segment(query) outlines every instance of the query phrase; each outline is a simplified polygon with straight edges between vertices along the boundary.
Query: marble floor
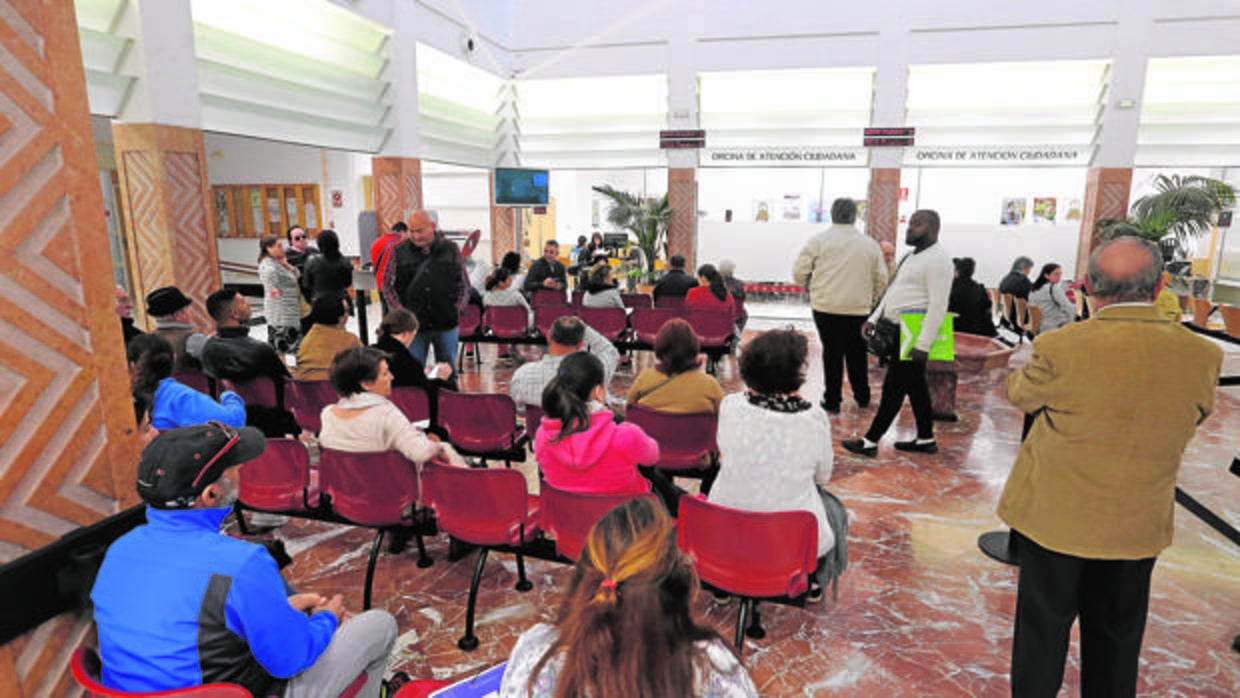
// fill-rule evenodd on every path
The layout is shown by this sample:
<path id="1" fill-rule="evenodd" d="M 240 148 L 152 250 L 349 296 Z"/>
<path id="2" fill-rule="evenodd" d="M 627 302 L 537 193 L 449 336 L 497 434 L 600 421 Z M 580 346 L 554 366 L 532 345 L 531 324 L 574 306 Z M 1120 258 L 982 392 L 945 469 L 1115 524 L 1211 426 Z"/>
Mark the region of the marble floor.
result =
<path id="1" fill-rule="evenodd" d="M 936 455 L 907 455 L 891 450 L 890 441 L 912 434 L 912 418 L 907 408 L 882 444 L 878 459 L 860 459 L 839 448 L 838 441 L 864 430 L 873 414 L 848 401 L 832 422 L 836 458 L 831 487 L 851 511 L 850 563 L 840 582 L 838 601 L 800 609 L 763 604 L 766 639 L 748 640 L 742 657 L 763 696 L 1005 696 L 1017 569 L 989 560 L 975 546 L 979 533 L 1002 527 L 993 510 L 1018 447 L 1021 414 L 1002 399 L 1001 385 L 1010 368 L 960 379 L 957 422 L 936 425 L 941 451 Z M 527 563 L 533 591 L 515 592 L 516 566 L 511 555 L 491 555 L 482 583 L 476 629 L 482 645 L 470 654 L 457 649 L 475 556 L 448 563 L 446 538 L 428 542 L 435 565 L 419 570 L 413 553 L 380 556 L 374 585 L 376 605 L 395 614 L 402 633 L 390 667 L 418 677 L 453 679 L 505 660 L 519 633 L 534 622 L 552 620 L 571 570 L 566 566 L 535 560 Z M 1150 615 L 1142 654 L 1139 692 L 1142 696 L 1207 698 L 1240 696 L 1240 656 L 1228 647 L 1240 628 L 1240 549 L 1178 507 L 1175 544 L 1160 557 L 1154 573 Z M 287 572 L 297 588 L 324 593 L 343 592 L 350 608 L 360 609 L 363 577 L 371 536 L 366 530 L 296 520 L 276 533 L 296 559 Z M 1240 444 L 1240 388 L 1221 388 L 1216 409 L 1188 448 L 1179 484 L 1230 523 L 1240 527 L 1240 480 L 1226 471 Z M 467 361 L 463 388 L 477 392 L 505 390 L 515 364 L 495 361 L 495 347 L 484 347 L 481 368 Z M 804 312 L 780 311 L 755 316 L 750 330 L 792 325 L 809 333 L 815 358 L 818 344 Z M 717 606 L 702 597 L 696 607 L 726 638 L 732 635 L 738 605 Z M 620 395 L 651 358 L 640 354 L 633 368 L 619 370 L 611 389 Z M 812 357 L 804 395 L 817 399 L 823 386 L 820 363 Z M 718 375 L 728 393 L 742 386 L 734 361 L 725 359 Z M 1066 673 L 1063 695 L 1077 694 L 1078 676 L 1075 640 Z M 1225 373 L 1240 374 L 1240 352 L 1230 350 Z M 1011 361 L 1015 367 L 1028 359 L 1027 344 Z M 881 371 L 873 369 L 872 386 L 881 382 Z M 527 357 L 536 358 L 538 349 L 525 348 Z"/>

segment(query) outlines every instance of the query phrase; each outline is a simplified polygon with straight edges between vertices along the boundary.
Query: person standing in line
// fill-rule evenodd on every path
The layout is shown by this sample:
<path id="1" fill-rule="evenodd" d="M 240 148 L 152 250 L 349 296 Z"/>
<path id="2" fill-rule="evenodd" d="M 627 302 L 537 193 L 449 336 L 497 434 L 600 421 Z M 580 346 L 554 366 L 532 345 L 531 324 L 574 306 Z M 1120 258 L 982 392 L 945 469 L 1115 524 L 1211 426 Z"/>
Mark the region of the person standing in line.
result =
<path id="1" fill-rule="evenodd" d="M 299 281 L 300 271 L 287 259 L 283 240 L 275 235 L 267 235 L 260 240 L 258 274 L 264 288 L 264 311 L 268 332 L 268 341 L 277 352 L 284 354 L 295 352 L 301 333 L 301 302 Z"/>
<path id="2" fill-rule="evenodd" d="M 881 249 L 876 241 L 856 228 L 857 206 L 851 198 L 840 198 L 833 202 L 831 212 L 833 226 L 810 239 L 795 261 L 792 272 L 794 282 L 809 291 L 813 316 L 821 343 L 825 385 L 820 406 L 829 413 L 838 414 L 841 408 L 844 369 L 846 364 L 851 391 L 859 407 L 867 408 L 871 401 L 865 340 L 861 334 L 862 325 L 880 297 L 887 282 L 887 273 Z"/>
<path id="3" fill-rule="evenodd" d="M 302 277 L 302 286 L 310 290 L 310 302 L 322 297 L 334 297 L 343 298 L 350 306 L 350 312 L 352 304 L 349 292 L 353 282 L 353 265 L 341 254 L 339 237 L 334 230 L 326 229 L 318 233 L 317 242 L 321 252 L 307 261 Z"/>
<path id="4" fill-rule="evenodd" d="M 1153 304 L 1160 287 L 1161 254 L 1153 244 L 1131 236 L 1104 243 L 1089 258 L 1086 282 L 1099 310 L 1093 318 L 1034 338 L 1032 359 L 1007 379 L 1006 394 L 1013 405 L 1034 418 L 1000 498 L 998 514 L 1009 526 L 1020 560 L 1011 663 L 1011 693 L 1018 698 L 1052 698 L 1060 692 L 1072 624 L 1079 616 L 1081 692 L 1083 696 L 1136 696 L 1140 651 L 1149 603 L 1151 573 L 1158 554 L 1173 542 L 1176 477 L 1187 445 L 1214 405 L 1223 354 L 1219 346 L 1160 314 Z"/>
<path id="5" fill-rule="evenodd" d="M 445 239 L 436 239 L 434 222 L 425 210 L 417 209 L 410 218 L 408 238 L 392 249 L 383 275 L 384 283 L 382 291 L 390 307 L 408 309 L 417 317 L 420 329 L 409 348 L 410 353 L 422 364 L 426 365 L 428 350 L 433 345 L 437 361 L 454 367 L 458 345 L 459 303 L 468 291 L 461 270 L 460 254 L 455 244 Z"/>
<path id="6" fill-rule="evenodd" d="M 395 245 L 406 239 L 408 227 L 404 221 L 398 221 L 391 226 L 390 231 L 378 237 L 372 244 L 370 250 L 371 268 L 375 275 L 376 288 L 383 289 L 383 271 L 387 268 L 388 256 Z M 380 292 L 379 297 L 383 314 L 386 315 L 389 310 L 385 296 Z"/>
<path id="7" fill-rule="evenodd" d="M 896 450 L 935 454 L 938 450 L 933 430 L 933 414 L 926 374 L 930 348 L 946 315 L 954 272 L 952 257 L 938 241 L 940 222 L 937 212 L 923 208 L 910 217 L 905 242 L 915 250 L 905 258 L 878 306 L 861 327 L 861 335 L 868 340 L 880 318 L 899 325 L 903 312 L 924 312 L 924 319 L 908 360 L 899 359 L 900 341 L 895 342 L 884 380 L 880 404 L 867 432 L 862 438 L 845 440 L 840 443 L 849 452 L 869 457 L 877 455 L 878 442 L 898 415 L 907 394 L 915 416 L 917 431 L 916 439 L 894 443 Z"/>

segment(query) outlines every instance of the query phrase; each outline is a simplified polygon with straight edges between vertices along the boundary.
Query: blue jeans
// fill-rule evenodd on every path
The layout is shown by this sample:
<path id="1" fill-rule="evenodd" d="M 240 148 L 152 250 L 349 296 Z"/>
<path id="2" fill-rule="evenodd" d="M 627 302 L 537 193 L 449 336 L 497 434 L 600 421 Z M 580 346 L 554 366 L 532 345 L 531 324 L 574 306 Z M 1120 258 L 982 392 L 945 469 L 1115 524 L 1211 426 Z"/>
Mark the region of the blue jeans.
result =
<path id="1" fill-rule="evenodd" d="M 443 362 L 452 367 L 454 374 L 458 345 L 459 327 L 455 327 L 444 330 L 419 330 L 409 347 L 410 354 L 426 367 L 429 347 L 433 345 L 436 358 L 436 362 Z"/>

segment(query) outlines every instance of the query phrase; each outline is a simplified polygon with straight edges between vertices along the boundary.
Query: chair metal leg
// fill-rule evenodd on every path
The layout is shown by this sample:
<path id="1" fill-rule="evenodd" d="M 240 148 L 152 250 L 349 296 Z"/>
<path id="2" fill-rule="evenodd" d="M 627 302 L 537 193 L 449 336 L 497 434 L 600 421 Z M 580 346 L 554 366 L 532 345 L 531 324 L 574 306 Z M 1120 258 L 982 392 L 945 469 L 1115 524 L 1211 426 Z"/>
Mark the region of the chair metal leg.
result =
<path id="1" fill-rule="evenodd" d="M 739 604 L 737 622 L 734 643 L 738 655 L 743 654 L 744 636 L 744 630 L 750 606 L 752 600 L 747 597 L 742 597 Z"/>
<path id="2" fill-rule="evenodd" d="M 464 651 L 472 651 L 478 647 L 479 642 L 474 633 L 475 610 L 478 590 L 482 574 L 489 549 L 483 546 L 479 554 L 476 564 L 468 598 L 465 635 L 458 642 L 458 648 Z"/>
<path id="3" fill-rule="evenodd" d="M 242 509 L 239 506 L 234 508 L 234 515 L 236 519 L 240 533 L 245 536 L 251 535 L 252 533 L 245 519 Z"/>
<path id="4" fill-rule="evenodd" d="M 414 534 L 418 551 L 417 567 L 422 568 L 427 568 L 433 565 L 433 560 L 426 552 L 423 536 L 420 531 Z"/>
<path id="5" fill-rule="evenodd" d="M 365 577 L 363 610 L 368 610 L 371 608 L 372 586 L 374 574 L 377 558 L 380 552 L 385 530 L 381 528 L 377 530 L 375 538 L 372 545 Z"/>
<path id="6" fill-rule="evenodd" d="M 748 628 L 746 628 L 745 633 L 748 637 L 755 639 L 762 639 L 767 635 L 761 625 L 760 614 L 758 607 L 758 601 L 754 600 L 752 603 L 751 614 L 751 622 Z"/>
<path id="7" fill-rule="evenodd" d="M 533 585 L 527 578 L 526 575 L 523 555 L 519 551 L 516 555 L 516 559 L 519 575 L 519 579 L 514 588 L 520 592 L 526 592 L 532 589 Z"/>

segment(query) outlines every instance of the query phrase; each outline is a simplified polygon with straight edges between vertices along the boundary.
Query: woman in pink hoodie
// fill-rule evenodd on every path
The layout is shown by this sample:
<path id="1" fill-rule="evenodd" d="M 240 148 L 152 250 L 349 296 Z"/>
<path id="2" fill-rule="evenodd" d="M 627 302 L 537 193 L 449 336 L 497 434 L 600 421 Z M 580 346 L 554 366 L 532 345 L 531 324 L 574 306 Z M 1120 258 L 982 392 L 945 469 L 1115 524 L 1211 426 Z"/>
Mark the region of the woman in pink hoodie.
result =
<path id="1" fill-rule="evenodd" d="M 629 423 L 615 424 L 612 412 L 605 407 L 604 368 L 599 358 L 587 352 L 575 352 L 564 357 L 559 366 L 557 376 L 550 381 L 542 394 L 542 405 L 545 415 L 535 438 L 535 455 L 547 483 L 559 489 L 572 492 L 631 493 L 647 492 L 651 487 L 636 468 L 639 463 L 654 464 L 659 458 L 658 444 L 637 426 Z"/>

